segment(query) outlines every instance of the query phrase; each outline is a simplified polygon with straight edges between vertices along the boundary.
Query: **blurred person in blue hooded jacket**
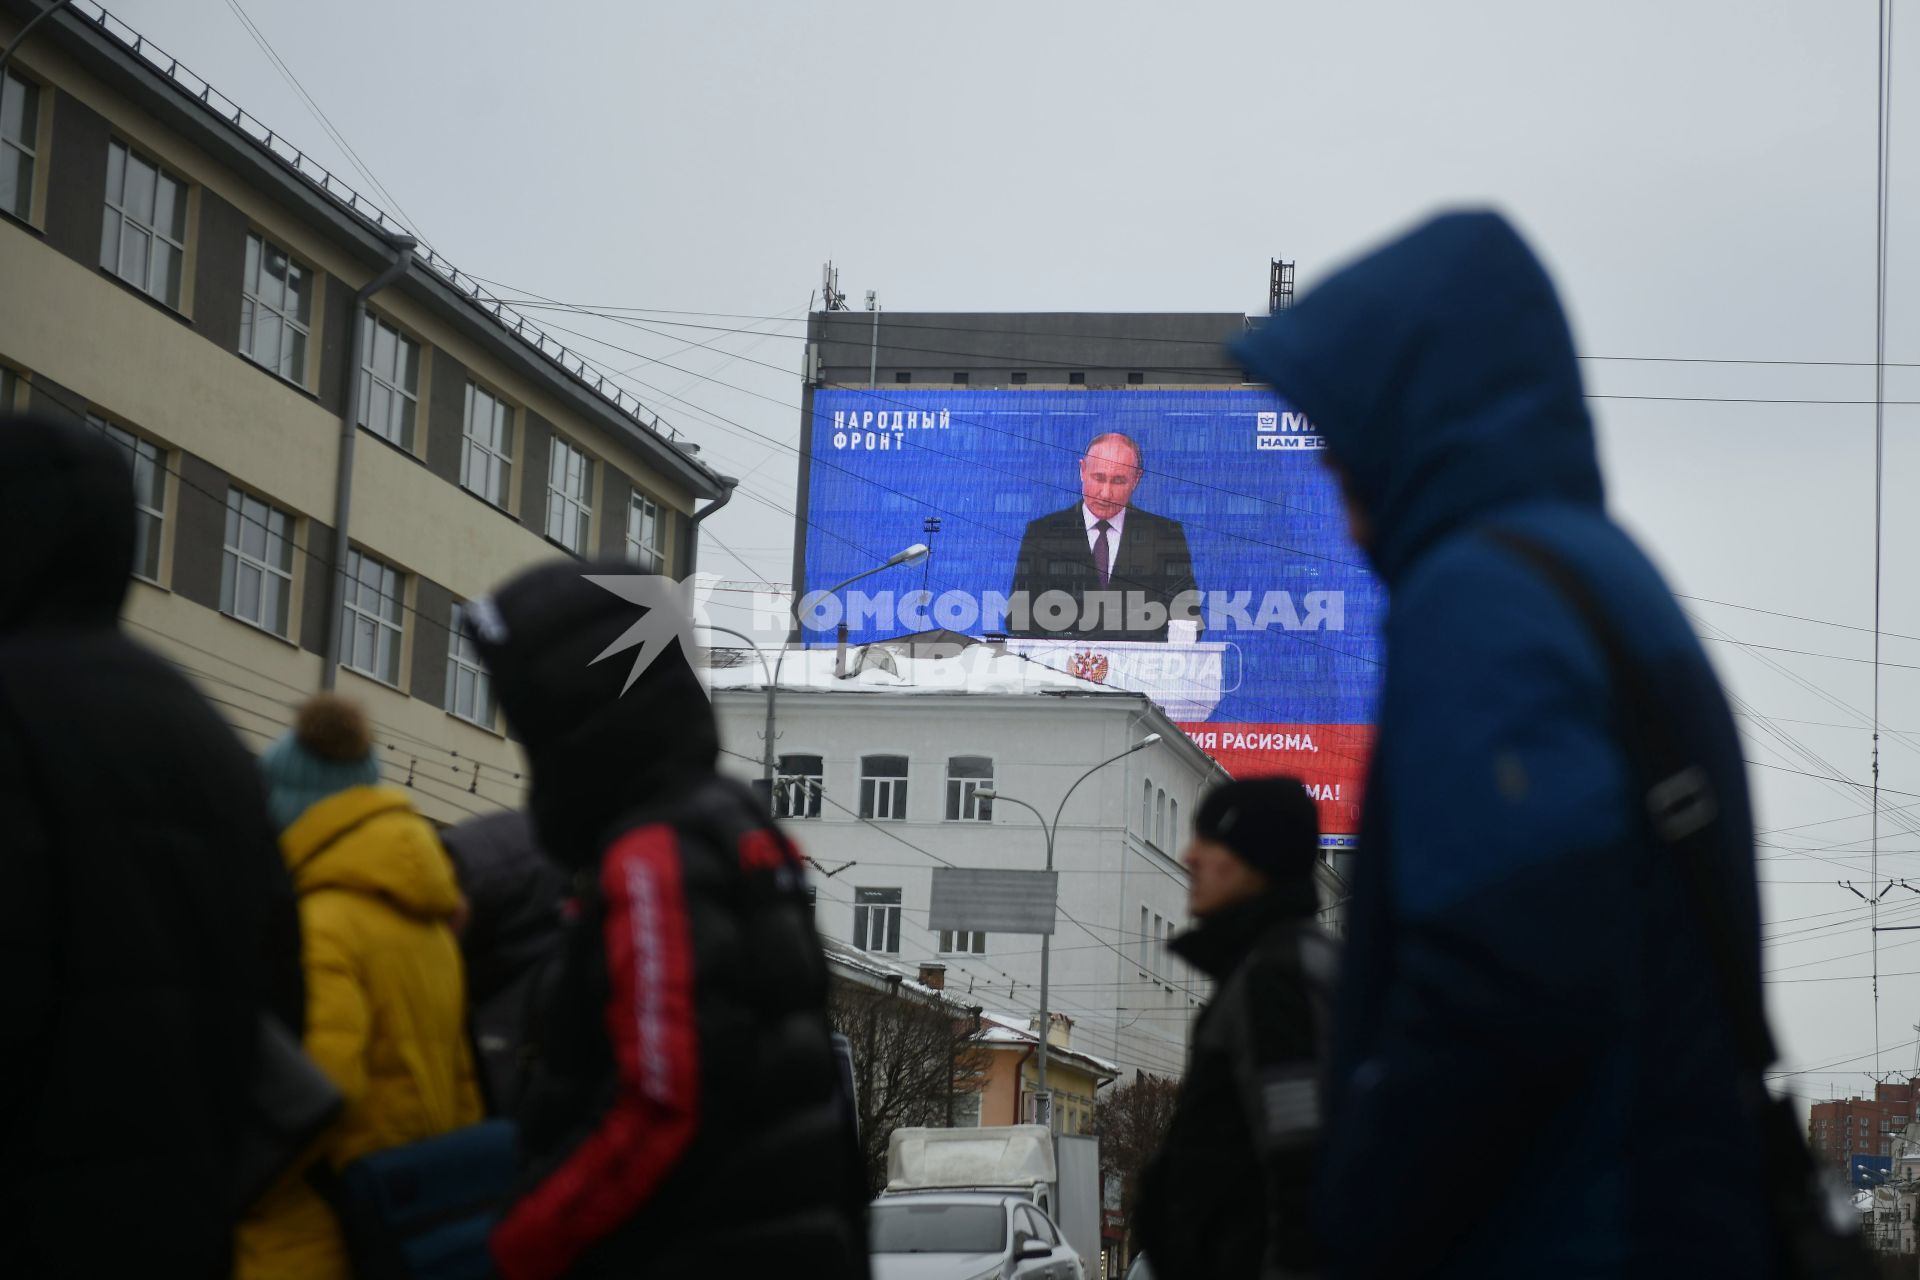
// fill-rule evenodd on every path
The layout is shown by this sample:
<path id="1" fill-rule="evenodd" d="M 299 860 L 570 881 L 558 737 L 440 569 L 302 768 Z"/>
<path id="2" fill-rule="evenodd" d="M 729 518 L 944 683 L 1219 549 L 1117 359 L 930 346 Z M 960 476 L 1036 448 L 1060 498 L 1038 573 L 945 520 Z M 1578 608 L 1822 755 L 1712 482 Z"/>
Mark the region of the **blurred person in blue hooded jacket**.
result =
<path id="1" fill-rule="evenodd" d="M 1608 516 L 1570 330 L 1544 269 L 1506 221 L 1485 212 L 1444 215 L 1346 268 L 1237 344 L 1243 362 L 1313 420 L 1345 491 L 1354 533 L 1391 593 L 1378 740 L 1368 782 L 1334 1045 L 1321 1213 L 1333 1276 L 1766 1277 L 1774 1264 L 1753 1092 L 1687 885 L 1647 827 L 1602 649 L 1567 597 L 1534 565 L 1490 535 L 1504 530 L 1552 553 L 1586 584 L 1642 664 L 1659 669 L 1721 810 L 1709 870 L 1753 998 L 1758 999 L 1758 921 L 1749 802 L 1735 726 L 1708 661 L 1658 571 Z"/>

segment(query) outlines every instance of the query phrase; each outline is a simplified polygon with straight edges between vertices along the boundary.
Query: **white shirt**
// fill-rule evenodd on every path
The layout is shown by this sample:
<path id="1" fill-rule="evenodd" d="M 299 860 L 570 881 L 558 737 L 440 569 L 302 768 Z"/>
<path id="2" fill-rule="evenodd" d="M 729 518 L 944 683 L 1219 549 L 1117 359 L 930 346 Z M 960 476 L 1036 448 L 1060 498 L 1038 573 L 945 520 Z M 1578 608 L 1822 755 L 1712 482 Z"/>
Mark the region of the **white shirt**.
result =
<path id="1" fill-rule="evenodd" d="M 1117 562 L 1126 509 L 1126 507 L 1107 519 L 1108 570 L 1110 575 Z M 1094 515 L 1083 501 L 1082 512 L 1090 552 L 1097 554 L 1097 543 L 1101 532 L 1095 527 L 1102 518 Z"/>

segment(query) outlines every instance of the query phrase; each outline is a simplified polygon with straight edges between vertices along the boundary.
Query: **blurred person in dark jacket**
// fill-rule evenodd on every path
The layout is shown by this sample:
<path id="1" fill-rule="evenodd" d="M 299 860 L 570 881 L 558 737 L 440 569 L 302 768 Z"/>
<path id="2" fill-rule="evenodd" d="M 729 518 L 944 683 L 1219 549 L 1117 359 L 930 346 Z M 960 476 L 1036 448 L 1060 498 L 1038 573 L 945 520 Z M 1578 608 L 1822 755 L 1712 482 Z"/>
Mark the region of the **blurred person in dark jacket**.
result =
<path id="1" fill-rule="evenodd" d="M 531 1037 L 529 1071 L 517 1111 L 528 1178 L 491 1239 L 495 1263 L 506 1280 L 554 1277 L 709 1277 L 777 1272 L 826 1280 L 866 1277 L 865 1188 L 826 1014 L 827 968 L 806 902 L 802 859 L 749 789 L 716 773 L 717 725 L 691 659 L 691 625 L 677 599 L 623 562 L 584 566 L 569 560 L 528 570 L 464 613 L 509 721 L 531 764 L 529 807 L 541 847 L 579 879 L 579 911 L 567 928 L 558 976 L 546 990 Z"/>
<path id="2" fill-rule="evenodd" d="M 1709 661 L 1660 574 L 1608 514 L 1572 336 L 1546 271 L 1509 224 L 1490 212 L 1444 215 L 1346 268 L 1236 344 L 1245 365 L 1310 417 L 1343 484 L 1355 537 L 1391 593 L 1377 743 L 1366 788 L 1335 1034 L 1323 1220 L 1333 1276 L 1767 1277 L 1773 1262 L 1755 1072 L 1743 1066 L 1729 997 L 1759 1002 L 1759 934 L 1751 817 L 1738 734 Z M 1711 845 L 1697 861 L 1725 922 L 1738 991 L 1723 991 L 1689 883 L 1649 822 L 1646 789 L 1621 732 L 1621 700 L 1595 629 L 1515 539 L 1554 557 L 1592 594 L 1656 689 L 1716 811 Z"/>
<path id="3" fill-rule="evenodd" d="M 0 973 L 0 1275 L 26 1277 L 137 1275 L 212 1277 L 230 1274 L 236 1212 L 232 1165 L 263 1009 L 297 1034 L 303 1023 L 300 941 L 294 899 L 252 760 L 225 722 L 176 669 L 124 634 L 117 622 L 136 552 L 134 489 L 129 461 L 118 447 L 90 429 L 26 417 L 0 424 L 0 713 Z"/>
<path id="4" fill-rule="evenodd" d="M 1182 859 L 1190 874 L 1190 909 L 1199 924 L 1174 940 L 1170 949 L 1217 985 L 1195 1024 L 1189 1058 L 1165 1144 L 1146 1171 L 1134 1231 L 1157 1280 L 1240 1280 L 1309 1274 L 1319 1258 L 1313 1223 L 1313 1189 L 1322 1118 L 1322 1073 L 1335 964 L 1334 946 L 1315 921 L 1320 907 L 1314 876 L 1320 842 L 1315 802 L 1298 780 L 1264 777 L 1224 783 L 1204 798 Z"/>
<path id="5" fill-rule="evenodd" d="M 543 974 L 549 976 L 562 939 L 570 881 L 564 870 L 540 851 L 529 814 L 521 810 L 510 810 L 465 820 L 441 832 L 442 843 L 452 860 L 467 907 L 460 934 L 474 1039 L 487 1087 L 489 1107 L 497 1114 L 511 1114 L 517 1101 L 524 1062 L 528 1024 L 540 998 Z"/>

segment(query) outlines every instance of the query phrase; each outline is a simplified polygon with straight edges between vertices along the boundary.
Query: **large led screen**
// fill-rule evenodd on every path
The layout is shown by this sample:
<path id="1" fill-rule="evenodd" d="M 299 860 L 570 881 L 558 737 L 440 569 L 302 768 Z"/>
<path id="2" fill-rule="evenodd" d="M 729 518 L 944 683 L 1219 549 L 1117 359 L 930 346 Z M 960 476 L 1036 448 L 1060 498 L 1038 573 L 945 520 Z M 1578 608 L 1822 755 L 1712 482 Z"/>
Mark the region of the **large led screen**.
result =
<path id="1" fill-rule="evenodd" d="M 1380 668 L 1383 592 L 1349 539 L 1336 487 L 1320 461 L 1320 440 L 1308 420 L 1259 390 L 970 390 L 894 387 L 818 390 L 807 442 L 800 571 L 802 632 L 808 643 L 830 643 L 843 620 L 854 644 L 940 629 L 976 636 L 1004 633 L 1013 652 L 1095 684 L 1147 692 L 1235 776 L 1289 772 L 1314 787 L 1328 832 L 1353 832 Z M 933 547 L 926 561 L 885 570 L 826 597 L 819 594 L 920 541 Z"/>

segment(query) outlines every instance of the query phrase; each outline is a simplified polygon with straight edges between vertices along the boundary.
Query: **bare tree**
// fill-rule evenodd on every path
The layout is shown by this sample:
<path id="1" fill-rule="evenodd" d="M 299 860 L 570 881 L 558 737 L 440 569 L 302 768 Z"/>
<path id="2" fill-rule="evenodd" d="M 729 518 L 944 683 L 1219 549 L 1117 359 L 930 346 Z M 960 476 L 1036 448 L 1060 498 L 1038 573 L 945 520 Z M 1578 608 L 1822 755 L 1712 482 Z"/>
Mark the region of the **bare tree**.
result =
<path id="1" fill-rule="evenodd" d="M 991 1058 L 981 1039 L 980 1010 L 914 991 L 878 990 L 850 983 L 836 983 L 830 995 L 828 1010 L 832 1026 L 847 1037 L 852 1046 L 860 1135 L 870 1192 L 876 1195 L 885 1183 L 886 1156 L 891 1132 L 900 1127 L 944 1127 L 952 1123 L 956 1097 L 981 1087 Z"/>
<path id="2" fill-rule="evenodd" d="M 1121 1190 L 1120 1211 L 1130 1225 L 1143 1172 L 1164 1143 L 1172 1120 L 1178 1093 L 1178 1083 L 1165 1077 L 1137 1072 L 1133 1080 L 1110 1090 L 1095 1104 L 1095 1130 L 1099 1139 L 1103 1181 L 1118 1178 Z"/>

